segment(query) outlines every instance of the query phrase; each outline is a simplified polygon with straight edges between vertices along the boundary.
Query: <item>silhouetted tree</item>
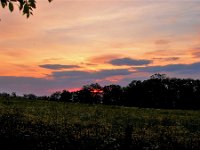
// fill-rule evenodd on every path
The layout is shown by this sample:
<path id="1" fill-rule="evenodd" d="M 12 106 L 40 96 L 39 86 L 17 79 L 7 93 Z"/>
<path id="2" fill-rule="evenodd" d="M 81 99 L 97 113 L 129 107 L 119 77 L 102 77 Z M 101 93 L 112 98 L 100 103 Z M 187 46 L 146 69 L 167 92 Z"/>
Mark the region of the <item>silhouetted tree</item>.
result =
<path id="1" fill-rule="evenodd" d="M 51 98 L 48 96 L 38 96 L 37 99 L 40 100 L 49 100 Z"/>
<path id="2" fill-rule="evenodd" d="M 123 91 L 121 87 L 122 86 L 116 85 L 110 85 L 108 86 L 104 86 L 103 89 L 103 102 L 104 104 L 113 105 L 122 105 L 123 103 L 122 101 Z"/>
<path id="3" fill-rule="evenodd" d="M 194 84 L 193 91 L 194 99 L 193 103 L 195 104 L 193 108 L 198 109 L 200 109 L 200 80 L 196 80 L 196 82 Z"/>
<path id="4" fill-rule="evenodd" d="M 17 96 L 15 92 L 12 92 L 10 96 L 13 98 L 16 98 Z"/>
<path id="5" fill-rule="evenodd" d="M 3 92 L 4 93 L 0 93 L 0 97 L 1 97 L 6 100 L 8 100 L 10 98 L 10 94 Z"/>
<path id="6" fill-rule="evenodd" d="M 166 79 L 166 74 L 163 74 L 157 73 L 152 75 L 151 74 L 150 79 L 160 79 L 161 80 Z"/>
<path id="7" fill-rule="evenodd" d="M 18 5 L 19 6 L 19 10 L 23 12 L 23 14 L 27 16 L 27 18 L 31 15 L 33 15 L 33 9 L 37 8 L 36 7 L 36 0 L 0 0 L 2 6 L 4 9 L 7 5 L 8 6 L 10 11 L 12 12 L 14 9 L 14 3 Z M 50 2 L 53 0 L 47 0 Z"/>
<path id="8" fill-rule="evenodd" d="M 78 95 L 79 102 L 88 103 L 93 104 L 102 103 L 102 87 L 97 83 L 94 84 L 82 86 L 84 87 L 77 93 Z"/>
<path id="9" fill-rule="evenodd" d="M 123 102 L 125 106 L 133 106 L 142 107 L 144 105 L 143 92 L 143 85 L 141 81 L 137 80 L 133 80 L 128 86 L 124 88 L 124 94 L 123 98 L 124 98 Z"/>
<path id="10" fill-rule="evenodd" d="M 164 81 L 166 80 L 166 79 L 165 75 L 156 74 L 154 78 L 152 78 L 152 77 L 148 80 L 143 81 L 144 96 L 145 102 L 146 107 L 154 107 L 159 108 L 164 106 L 167 99 L 166 94 L 167 96 L 167 86 Z"/>
<path id="11" fill-rule="evenodd" d="M 60 95 L 60 101 L 71 102 L 72 95 L 69 91 L 63 90 L 61 94 Z"/>
<path id="12" fill-rule="evenodd" d="M 178 102 L 180 108 L 186 108 L 191 107 L 191 105 L 195 104 L 193 103 L 195 98 L 194 95 L 194 80 L 190 79 L 182 79 L 180 83 L 179 90 L 179 102 L 178 100 L 179 104 Z"/>
<path id="13" fill-rule="evenodd" d="M 71 92 L 72 99 L 71 97 L 72 102 L 77 103 L 81 102 L 80 101 L 79 95 L 79 91 L 74 91 L 76 92 Z"/>
<path id="14" fill-rule="evenodd" d="M 61 96 L 61 92 L 58 91 L 56 92 L 52 94 L 51 93 L 50 100 L 55 101 L 60 101 Z"/>

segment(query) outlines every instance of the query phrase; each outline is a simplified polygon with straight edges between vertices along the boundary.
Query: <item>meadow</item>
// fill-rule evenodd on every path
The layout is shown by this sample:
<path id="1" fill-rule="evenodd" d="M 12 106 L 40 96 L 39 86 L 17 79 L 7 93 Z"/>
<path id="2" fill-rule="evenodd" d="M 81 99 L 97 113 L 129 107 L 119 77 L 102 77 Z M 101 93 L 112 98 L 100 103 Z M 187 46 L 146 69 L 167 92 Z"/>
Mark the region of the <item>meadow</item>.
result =
<path id="1" fill-rule="evenodd" d="M 200 110 L 177 110 L 157 109 L 116 106 L 97 105 L 59 102 L 36 100 L 27 100 L 15 98 L 6 100 L 0 97 L 0 147 L 4 147 L 4 149 L 56 149 L 97 149 L 101 150 L 106 149 L 114 150 L 121 149 L 138 149 L 151 150 L 156 149 L 160 150 L 185 149 L 199 149 L 200 145 Z"/>

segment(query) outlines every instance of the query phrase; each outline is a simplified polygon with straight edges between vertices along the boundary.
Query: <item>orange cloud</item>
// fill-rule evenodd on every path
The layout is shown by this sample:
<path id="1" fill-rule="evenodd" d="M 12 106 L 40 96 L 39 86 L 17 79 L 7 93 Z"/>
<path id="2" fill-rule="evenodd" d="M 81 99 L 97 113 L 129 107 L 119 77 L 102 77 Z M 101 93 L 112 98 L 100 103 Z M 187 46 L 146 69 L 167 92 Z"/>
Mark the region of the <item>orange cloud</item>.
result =
<path id="1" fill-rule="evenodd" d="M 106 55 L 96 56 L 88 59 L 89 62 L 96 63 L 106 63 L 110 60 L 113 59 L 118 58 L 121 56 L 118 54 L 113 54 L 107 55 L 109 54 Z"/>
<path id="2" fill-rule="evenodd" d="M 193 58 L 200 58 L 200 47 L 196 47 L 194 48 L 189 51 L 189 54 L 193 56 Z"/>

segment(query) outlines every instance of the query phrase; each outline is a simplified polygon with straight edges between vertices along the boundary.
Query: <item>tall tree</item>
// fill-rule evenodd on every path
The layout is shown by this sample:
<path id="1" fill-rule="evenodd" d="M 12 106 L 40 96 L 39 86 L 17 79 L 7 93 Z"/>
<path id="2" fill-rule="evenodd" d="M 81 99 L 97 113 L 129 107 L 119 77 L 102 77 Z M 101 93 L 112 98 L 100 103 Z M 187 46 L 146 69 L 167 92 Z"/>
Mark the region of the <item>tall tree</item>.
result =
<path id="1" fill-rule="evenodd" d="M 63 90 L 61 94 L 60 95 L 60 101 L 71 102 L 72 95 L 69 91 Z"/>
<path id="2" fill-rule="evenodd" d="M 137 80 L 133 80 L 128 86 L 124 88 L 124 94 L 123 98 L 124 98 L 123 102 L 125 106 L 135 106 L 139 107 L 137 106 L 142 107 L 144 105 L 144 101 L 143 96 L 144 96 L 143 91 L 143 83 L 141 81 Z"/>
<path id="3" fill-rule="evenodd" d="M 102 87 L 98 84 L 97 83 L 95 84 L 87 85 L 83 86 L 83 88 L 79 91 L 78 92 L 78 98 L 80 102 L 93 104 L 102 103 Z"/>
<path id="4" fill-rule="evenodd" d="M 122 98 L 123 91 L 121 87 L 122 86 L 116 85 L 107 85 L 109 86 L 104 86 L 103 89 L 103 102 L 104 104 L 113 105 L 120 105 L 123 103 L 121 102 Z"/>
<path id="5" fill-rule="evenodd" d="M 59 91 L 54 92 L 56 93 L 51 94 L 50 99 L 50 100 L 55 101 L 60 101 L 61 96 L 61 92 Z"/>

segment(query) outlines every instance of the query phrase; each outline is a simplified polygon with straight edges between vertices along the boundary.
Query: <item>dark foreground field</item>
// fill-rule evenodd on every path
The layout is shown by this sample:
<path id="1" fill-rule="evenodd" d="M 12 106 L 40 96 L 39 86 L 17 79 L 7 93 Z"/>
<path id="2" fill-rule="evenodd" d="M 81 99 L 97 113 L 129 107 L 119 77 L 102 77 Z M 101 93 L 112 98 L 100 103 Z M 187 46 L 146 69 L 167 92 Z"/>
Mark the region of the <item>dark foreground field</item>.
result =
<path id="1" fill-rule="evenodd" d="M 74 149 L 79 149 L 83 150 L 91 149 L 106 150 L 129 149 L 142 149 L 146 150 L 157 149 L 164 150 L 183 149 L 200 149 L 200 111 L 172 110 L 145 109 L 137 108 L 116 107 L 99 105 L 94 105 L 74 104 L 44 101 L 29 101 L 13 99 L 14 100 L 6 100 L 0 99 L 0 149 L 41 149 L 45 150 Z"/>

